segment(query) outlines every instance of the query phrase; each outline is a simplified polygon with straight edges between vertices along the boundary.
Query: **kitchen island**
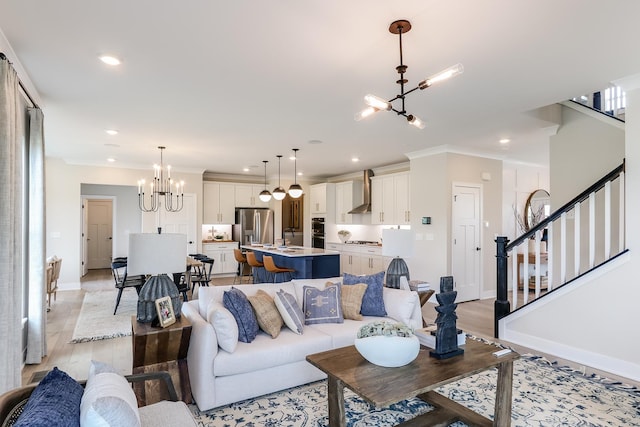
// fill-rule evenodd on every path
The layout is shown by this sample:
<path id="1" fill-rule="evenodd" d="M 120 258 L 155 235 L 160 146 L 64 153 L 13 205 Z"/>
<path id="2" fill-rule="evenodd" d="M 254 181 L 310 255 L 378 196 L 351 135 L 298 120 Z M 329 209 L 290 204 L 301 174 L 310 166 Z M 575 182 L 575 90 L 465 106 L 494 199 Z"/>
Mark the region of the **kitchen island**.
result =
<path id="1" fill-rule="evenodd" d="M 256 259 L 261 262 L 264 255 L 272 256 L 275 264 L 280 267 L 294 268 L 295 272 L 291 274 L 293 279 L 304 279 L 327 278 L 340 276 L 340 253 L 337 251 L 296 246 L 281 247 L 256 245 L 242 245 L 241 249 L 255 252 Z M 273 282 L 273 275 L 261 269 L 254 269 L 254 283 L 269 282 Z M 281 281 L 285 279 L 285 275 L 278 275 L 277 282 Z"/>

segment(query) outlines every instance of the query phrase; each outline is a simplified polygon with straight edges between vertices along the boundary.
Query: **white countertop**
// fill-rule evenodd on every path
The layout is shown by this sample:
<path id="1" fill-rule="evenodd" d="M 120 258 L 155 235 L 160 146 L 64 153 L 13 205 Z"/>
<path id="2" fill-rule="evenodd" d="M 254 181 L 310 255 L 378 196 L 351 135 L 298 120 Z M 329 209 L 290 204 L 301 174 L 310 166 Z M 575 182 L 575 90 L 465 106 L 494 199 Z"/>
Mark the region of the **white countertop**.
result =
<path id="1" fill-rule="evenodd" d="M 261 245 L 242 245 L 241 248 L 251 250 L 272 254 L 290 257 L 304 257 L 313 256 L 336 255 L 340 255 L 339 251 L 330 250 L 297 246 L 289 246 L 280 248 L 273 246 L 269 247 L 265 247 Z"/>

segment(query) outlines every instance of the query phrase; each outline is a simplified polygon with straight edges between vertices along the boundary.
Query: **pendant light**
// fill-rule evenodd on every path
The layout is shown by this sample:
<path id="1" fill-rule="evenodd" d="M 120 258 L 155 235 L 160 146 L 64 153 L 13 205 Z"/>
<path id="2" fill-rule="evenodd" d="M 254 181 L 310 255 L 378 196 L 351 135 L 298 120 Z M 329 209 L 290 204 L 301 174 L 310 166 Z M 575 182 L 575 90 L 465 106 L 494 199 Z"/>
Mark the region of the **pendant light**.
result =
<path id="1" fill-rule="evenodd" d="M 289 196 L 293 198 L 298 198 L 302 196 L 303 192 L 303 191 L 302 187 L 298 184 L 297 183 L 297 151 L 300 149 L 295 148 L 293 149 L 292 149 L 294 153 L 294 184 L 293 184 L 289 187 L 288 192 Z"/>
<path id="2" fill-rule="evenodd" d="M 280 166 L 282 155 L 277 155 L 278 161 L 278 187 L 275 188 L 272 193 L 274 199 L 280 201 L 284 199 L 286 195 L 286 194 L 285 190 L 281 187 L 280 182 Z"/>
<path id="3" fill-rule="evenodd" d="M 259 194 L 259 198 L 262 202 L 266 202 L 265 203 L 270 201 L 272 197 L 272 194 L 267 190 L 266 185 L 267 187 L 266 169 L 268 161 L 263 160 L 264 166 L 264 190 Z"/>

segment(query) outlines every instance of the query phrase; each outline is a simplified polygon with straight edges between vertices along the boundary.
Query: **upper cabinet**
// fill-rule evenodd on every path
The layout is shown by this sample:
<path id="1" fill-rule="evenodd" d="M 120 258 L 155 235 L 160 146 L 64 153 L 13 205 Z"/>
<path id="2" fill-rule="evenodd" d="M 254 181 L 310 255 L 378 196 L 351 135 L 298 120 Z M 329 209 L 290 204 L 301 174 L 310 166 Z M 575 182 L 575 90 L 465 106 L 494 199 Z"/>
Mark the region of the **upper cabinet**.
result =
<path id="1" fill-rule="evenodd" d="M 233 224 L 235 221 L 235 185 L 231 183 L 205 182 L 203 184 L 203 224 Z"/>
<path id="2" fill-rule="evenodd" d="M 260 208 L 265 207 L 269 207 L 269 202 L 262 202 L 259 197 L 260 193 L 264 190 L 264 185 L 250 184 L 235 184 L 235 207 L 256 207 Z"/>
<path id="3" fill-rule="evenodd" d="M 348 181 L 335 184 L 335 220 L 337 224 L 353 224 L 353 215 L 348 213 L 349 211 L 363 203 L 362 182 L 358 181 Z"/>
<path id="4" fill-rule="evenodd" d="M 317 184 L 310 186 L 310 210 L 311 214 L 325 214 L 327 210 L 327 183 Z"/>
<path id="5" fill-rule="evenodd" d="M 372 177 L 372 211 L 371 224 L 400 225 L 410 224 L 410 184 L 408 171 L 403 173 L 392 174 Z"/>

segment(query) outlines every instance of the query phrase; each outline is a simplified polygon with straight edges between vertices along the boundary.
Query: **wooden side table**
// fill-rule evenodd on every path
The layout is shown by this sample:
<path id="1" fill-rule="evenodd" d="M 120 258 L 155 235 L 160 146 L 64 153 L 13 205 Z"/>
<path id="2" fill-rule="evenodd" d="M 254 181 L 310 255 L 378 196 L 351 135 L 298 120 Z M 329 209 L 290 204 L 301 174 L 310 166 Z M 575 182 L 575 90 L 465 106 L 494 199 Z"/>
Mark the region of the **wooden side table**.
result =
<path id="1" fill-rule="evenodd" d="M 192 403 L 192 397 L 186 356 L 189 346 L 192 325 L 183 315 L 172 325 L 165 328 L 157 327 L 152 327 L 150 323 L 141 323 L 136 320 L 136 316 L 131 316 L 133 348 L 133 373 L 164 371 L 169 372 L 175 385 L 179 398 L 187 404 Z M 136 394 L 149 403 L 168 398 L 158 383 L 136 385 Z"/>

